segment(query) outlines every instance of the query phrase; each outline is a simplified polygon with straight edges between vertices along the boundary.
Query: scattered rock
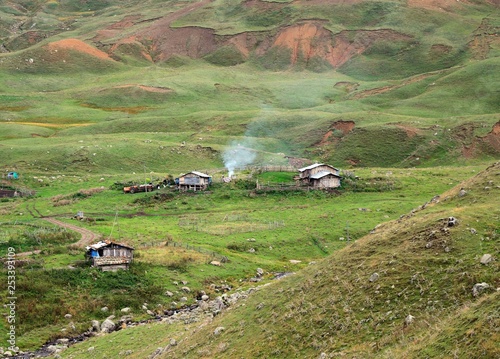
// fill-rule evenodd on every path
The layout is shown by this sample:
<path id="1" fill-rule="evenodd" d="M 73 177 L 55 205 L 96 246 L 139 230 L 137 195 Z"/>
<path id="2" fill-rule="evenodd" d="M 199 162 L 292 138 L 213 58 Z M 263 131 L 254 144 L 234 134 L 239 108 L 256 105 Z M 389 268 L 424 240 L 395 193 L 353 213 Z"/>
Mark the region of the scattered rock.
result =
<path id="1" fill-rule="evenodd" d="M 438 203 L 440 199 L 440 197 L 441 196 L 437 195 L 433 197 L 430 202 L 433 203 Z"/>
<path id="2" fill-rule="evenodd" d="M 144 310 L 148 310 L 148 308 L 146 304 L 143 304 L 142 309 Z"/>
<path id="3" fill-rule="evenodd" d="M 170 338 L 169 345 L 171 346 L 175 346 L 177 345 L 177 341 L 173 338 L 171 340 Z"/>
<path id="4" fill-rule="evenodd" d="M 156 316 L 155 313 L 150 310 L 147 310 L 147 314 L 151 316 Z"/>
<path id="5" fill-rule="evenodd" d="M 189 282 L 184 280 L 181 282 L 183 285 L 187 285 L 188 283 Z"/>
<path id="6" fill-rule="evenodd" d="M 467 194 L 467 190 L 466 192 L 463 188 L 459 191 L 458 195 L 459 197 L 463 197 Z"/>
<path id="7" fill-rule="evenodd" d="M 214 331 L 214 335 L 217 336 L 221 334 L 225 329 L 225 327 L 217 327 Z"/>
<path id="8" fill-rule="evenodd" d="M 248 238 L 247 241 L 251 242 L 255 242 L 257 240 L 254 238 Z"/>
<path id="9" fill-rule="evenodd" d="M 264 272 L 265 271 L 261 268 L 257 268 L 257 277 L 259 277 L 263 276 Z"/>
<path id="10" fill-rule="evenodd" d="M 108 312 L 109 311 L 108 307 L 102 307 L 101 310 L 103 312 Z"/>
<path id="11" fill-rule="evenodd" d="M 210 264 L 216 266 L 221 266 L 221 262 L 217 261 L 213 260 L 215 261 L 211 261 Z"/>
<path id="12" fill-rule="evenodd" d="M 173 296 L 173 293 L 169 291 L 166 291 L 165 294 L 166 296 L 171 297 Z"/>
<path id="13" fill-rule="evenodd" d="M 206 295 L 202 295 L 201 300 L 205 301 L 209 300 L 209 296 L 205 294 Z"/>
<path id="14" fill-rule="evenodd" d="M 184 286 L 180 289 L 186 293 L 190 293 L 191 291 L 189 287 Z"/>
<path id="15" fill-rule="evenodd" d="M 369 277 L 369 281 L 372 282 L 374 282 L 378 280 L 379 276 L 379 274 L 375 272 L 376 273 L 374 273 Z"/>
<path id="16" fill-rule="evenodd" d="M 95 350 L 95 347 L 91 346 L 93 347 L 89 347 L 87 350 L 90 352 Z"/>
<path id="17" fill-rule="evenodd" d="M 260 302 L 262 303 L 259 303 L 256 307 L 257 310 L 259 310 L 263 308 L 264 307 L 264 303 Z"/>
<path id="18" fill-rule="evenodd" d="M 447 221 L 447 226 L 449 227 L 453 227 L 457 225 L 458 225 L 458 220 L 454 217 L 449 217 Z"/>
<path id="19" fill-rule="evenodd" d="M 477 233 L 476 229 L 472 228 L 470 228 L 470 232 L 475 235 L 476 233 L 477 235 Z"/>
<path id="20" fill-rule="evenodd" d="M 491 254 L 485 254 L 481 257 L 480 262 L 481 264 L 485 264 L 485 265 L 489 263 L 493 260 L 493 258 Z"/>
<path id="21" fill-rule="evenodd" d="M 292 264 L 297 264 L 301 263 L 301 260 L 290 260 L 288 261 Z"/>
<path id="22" fill-rule="evenodd" d="M 92 320 L 91 325 L 91 330 L 96 332 L 100 332 L 100 322 L 97 320 Z"/>
<path id="23" fill-rule="evenodd" d="M 56 340 L 56 343 L 59 344 L 64 345 L 68 345 L 69 341 L 69 339 L 67 338 L 60 338 Z"/>
<path id="24" fill-rule="evenodd" d="M 415 317 L 410 314 L 405 318 L 404 324 L 406 325 L 404 326 L 408 326 L 414 321 Z"/>
<path id="25" fill-rule="evenodd" d="M 68 315 L 67 313 L 64 317 L 67 319 L 71 319 L 72 317 L 72 315 L 68 313 Z"/>
<path id="26" fill-rule="evenodd" d="M 253 248 L 251 248 L 247 251 L 250 253 L 255 253 L 256 250 Z"/>
<path id="27" fill-rule="evenodd" d="M 182 302 L 187 302 L 188 300 L 188 298 L 186 297 L 181 297 L 180 300 Z"/>
<path id="28" fill-rule="evenodd" d="M 46 347 L 46 350 L 51 353 L 56 353 L 56 352 L 58 349 L 56 345 L 50 345 Z"/>
<path id="29" fill-rule="evenodd" d="M 121 311 L 123 313 L 129 313 L 131 309 L 128 307 L 124 307 L 126 308 L 122 308 Z"/>
<path id="30" fill-rule="evenodd" d="M 101 332 L 108 333 L 112 332 L 115 328 L 116 327 L 115 323 L 111 320 L 110 319 L 106 319 L 101 325 Z"/>
<path id="31" fill-rule="evenodd" d="M 490 287 L 488 283 L 482 282 L 484 283 L 477 283 L 473 286 L 472 293 L 473 291 L 473 296 L 478 296 L 482 292 Z"/>

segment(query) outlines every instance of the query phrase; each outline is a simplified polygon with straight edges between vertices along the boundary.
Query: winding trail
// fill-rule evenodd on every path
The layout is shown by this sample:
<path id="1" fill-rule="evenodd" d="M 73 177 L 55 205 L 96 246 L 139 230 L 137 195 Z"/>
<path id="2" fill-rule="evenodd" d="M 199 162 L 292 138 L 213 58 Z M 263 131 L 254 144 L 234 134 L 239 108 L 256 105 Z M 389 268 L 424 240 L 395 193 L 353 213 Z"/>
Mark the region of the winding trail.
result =
<path id="1" fill-rule="evenodd" d="M 101 235 L 93 232 L 89 230 L 75 225 L 63 222 L 51 217 L 44 217 L 36 208 L 34 203 L 31 208 L 27 204 L 26 207 L 27 211 L 35 218 L 42 219 L 56 225 L 76 232 L 80 234 L 82 238 L 77 242 L 73 244 L 77 246 L 83 248 L 88 245 L 101 239 Z M 17 253 L 16 252 L 16 256 L 28 256 L 34 254 L 39 254 L 42 250 L 34 250 L 32 251 Z"/>
<path id="2" fill-rule="evenodd" d="M 93 232 L 87 229 L 70 224 L 66 223 L 50 217 L 43 217 L 43 219 L 53 224 L 72 230 L 81 234 L 81 239 L 73 245 L 80 247 L 84 247 L 100 239 L 101 237 L 100 235 Z"/>

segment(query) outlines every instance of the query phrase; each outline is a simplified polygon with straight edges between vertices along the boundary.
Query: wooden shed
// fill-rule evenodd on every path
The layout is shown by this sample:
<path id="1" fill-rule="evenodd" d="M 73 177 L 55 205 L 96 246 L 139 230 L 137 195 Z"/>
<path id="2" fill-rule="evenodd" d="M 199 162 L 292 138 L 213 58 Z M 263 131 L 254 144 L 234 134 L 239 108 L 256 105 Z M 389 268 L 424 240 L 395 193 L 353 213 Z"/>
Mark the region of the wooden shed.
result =
<path id="1" fill-rule="evenodd" d="M 307 180 L 312 176 L 318 173 L 323 172 L 327 172 L 339 175 L 340 170 L 328 164 L 316 163 L 315 164 L 305 167 L 299 169 L 299 178 L 305 180 Z"/>
<path id="2" fill-rule="evenodd" d="M 178 189 L 184 191 L 191 190 L 195 191 L 200 190 L 205 190 L 212 182 L 212 177 L 207 174 L 195 171 L 192 171 L 181 176 L 175 179 L 175 183 Z"/>
<path id="3" fill-rule="evenodd" d="M 133 254 L 134 248 L 126 245 L 110 241 L 101 241 L 85 248 L 87 249 L 86 256 L 87 260 L 91 262 L 92 266 L 98 267 L 103 271 L 115 271 L 121 269 L 127 270 L 133 259 Z"/>
<path id="4" fill-rule="evenodd" d="M 309 177 L 310 185 L 315 188 L 336 188 L 342 185 L 340 181 L 342 177 L 337 174 L 330 172 L 326 171 L 322 171 L 315 174 Z"/>

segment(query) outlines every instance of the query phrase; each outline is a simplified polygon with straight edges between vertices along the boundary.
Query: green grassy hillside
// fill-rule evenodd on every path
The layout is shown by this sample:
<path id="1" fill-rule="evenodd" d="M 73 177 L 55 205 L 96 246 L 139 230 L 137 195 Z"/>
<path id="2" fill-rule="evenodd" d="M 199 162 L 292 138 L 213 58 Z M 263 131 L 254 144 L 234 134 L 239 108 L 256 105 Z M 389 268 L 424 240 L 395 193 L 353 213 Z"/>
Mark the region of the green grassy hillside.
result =
<path id="1" fill-rule="evenodd" d="M 467 189 L 467 196 L 457 197 L 459 187 L 441 196 L 440 202 L 408 216 L 399 217 L 453 187 L 500 158 L 500 74 L 500 9 L 495 1 L 412 0 L 408 1 L 266 0 L 136 1 L 21 0 L 0 2 L 0 164 L 2 189 L 14 189 L 33 196 L 0 199 L 0 251 L 12 247 L 18 252 L 42 250 L 19 261 L 19 342 L 21 348 L 35 349 L 48 340 L 83 333 L 92 319 L 101 320 L 129 305 L 135 321 L 150 318 L 141 307 L 145 300 L 159 313 L 194 303 L 202 290 L 214 299 L 219 285 L 247 289 L 257 268 L 265 268 L 264 282 L 272 284 L 229 315 L 215 318 L 187 338 L 182 324 L 167 329 L 160 325 L 137 328 L 138 337 L 156 330 L 155 341 L 142 346 L 129 338 L 133 330 L 111 334 L 118 343 L 133 343 L 131 357 L 145 357 L 174 338 L 180 343 L 163 354 L 173 357 L 317 357 L 401 357 L 440 356 L 486 357 L 498 354 L 496 303 L 498 242 L 497 165 L 460 186 Z M 129 273 L 99 273 L 83 263 L 82 249 L 74 245 L 79 235 L 50 225 L 43 217 L 54 217 L 137 247 L 137 260 Z M 292 185 L 295 172 L 264 172 L 266 168 L 323 161 L 343 169 L 344 181 L 338 192 L 284 191 L 283 187 Z M 124 184 L 157 181 L 194 170 L 212 174 L 215 182 L 209 192 L 181 194 L 165 187 L 160 192 L 123 195 Z M 68 350 L 66 357 L 124 356 L 103 337 Z M 225 160 L 234 158 L 240 148 L 245 164 L 257 166 L 236 171 L 238 180 L 223 185 Z M 482 296 L 471 297 L 472 285 L 485 281 L 491 286 Z M 442 218 L 457 216 L 460 225 L 444 232 Z M 178 283 L 188 280 L 191 291 L 184 303 Z M 298 272 L 280 282 L 270 281 L 275 272 Z M 79 223 L 69 218 L 81 210 L 93 220 Z M 496 258 L 489 265 L 479 264 L 479 257 L 488 252 Z M 19 171 L 20 181 L 6 181 L 6 172 Z M 212 258 L 229 259 L 221 268 L 208 264 Z M 219 337 L 212 334 L 217 325 L 227 328 Z M 94 343 L 104 349 L 98 353 L 86 351 Z M 405 327 L 404 320 L 410 313 L 416 320 Z M 367 281 L 374 271 L 380 275 L 377 282 Z M 0 333 L 8 323 L 0 320 Z M 107 305 L 111 313 L 99 311 Z"/>
<path id="2" fill-rule="evenodd" d="M 462 356 L 474 358 L 495 358 L 500 352 L 498 341 L 498 249 L 498 228 L 497 183 L 500 165 L 496 163 L 472 178 L 443 193 L 432 202 L 415 208 L 395 220 L 378 225 L 368 234 L 319 261 L 305 265 L 303 269 L 284 279 L 273 281 L 215 318 L 211 316 L 194 323 L 149 325 L 149 330 L 134 328 L 115 333 L 111 336 L 97 337 L 62 352 L 62 357 L 100 358 L 128 351 L 131 358 L 140 358 L 153 353 L 161 346 L 164 358 L 217 357 L 332 357 L 337 356 L 379 358 L 405 357 L 409 358 Z M 487 283 L 489 287 L 479 292 L 472 291 L 476 283 Z M 145 340 L 149 331 L 162 334 L 151 342 Z M 485 265 L 479 261 L 487 253 L 495 259 Z M 449 216 L 457 218 L 457 226 L 448 226 Z M 169 345 L 173 337 L 176 345 Z M 119 348 L 111 343 L 120 343 Z"/>
<path id="3" fill-rule="evenodd" d="M 327 1 L 303 2 L 238 2 L 214 1 L 158 3 L 157 2 L 110 2 L 38 1 L 5 4 L 1 7 L 3 52 L 0 56 L 0 122 L 9 125 L 7 139 L 23 138 L 36 125 L 55 130 L 46 142 L 47 129 L 30 132 L 49 150 L 58 142 L 68 147 L 84 135 L 127 133 L 162 132 L 171 140 L 194 141 L 218 152 L 236 136 L 255 136 L 258 150 L 330 161 L 343 166 L 398 166 L 431 165 L 462 161 L 463 157 L 495 158 L 500 150 L 497 146 L 484 151 L 483 138 L 470 131 L 468 138 L 458 140 L 433 129 L 437 125 L 452 130 L 471 123 L 480 123 L 491 130 L 498 119 L 498 43 L 495 36 L 499 27 L 498 9 L 489 2 L 449 4 L 441 8 L 432 3 L 408 4 L 401 2 L 361 2 L 350 5 Z M 28 161 L 30 148 L 20 142 L 17 151 L 6 156 L 2 165 L 13 167 Z M 325 141 L 335 121 L 354 121 L 355 129 L 350 133 L 339 133 Z M 415 128 L 420 136 L 408 139 L 400 129 L 393 130 L 392 122 Z M 472 154 L 463 155 L 464 142 L 478 142 Z M 126 156 L 136 162 L 145 156 L 139 151 Z M 366 145 L 362 151 L 358 145 L 376 141 L 376 149 Z M 163 140 L 158 145 L 171 148 L 170 140 Z M 113 139 L 96 137 L 109 144 L 113 145 Z M 95 162 L 100 171 L 107 167 Z"/>

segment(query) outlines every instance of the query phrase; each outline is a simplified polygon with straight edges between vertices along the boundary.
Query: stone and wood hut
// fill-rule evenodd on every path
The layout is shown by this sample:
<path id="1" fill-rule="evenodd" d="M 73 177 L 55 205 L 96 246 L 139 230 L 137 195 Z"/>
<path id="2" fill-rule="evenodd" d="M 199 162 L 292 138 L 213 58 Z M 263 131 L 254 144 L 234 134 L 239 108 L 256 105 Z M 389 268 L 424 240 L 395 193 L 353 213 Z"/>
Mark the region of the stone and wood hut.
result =
<path id="1" fill-rule="evenodd" d="M 339 175 L 340 170 L 330 165 L 326 164 L 319 163 L 315 163 L 315 164 L 305 167 L 299 169 L 299 175 L 300 179 L 308 179 L 313 175 L 317 173 L 326 171 L 327 172 L 333 173 L 337 175 Z"/>
<path id="2" fill-rule="evenodd" d="M 200 190 L 205 190 L 212 182 L 212 177 L 207 174 L 195 171 L 192 171 L 181 176 L 175 179 L 175 183 L 178 189 L 184 191 L 191 190 L 195 191 Z"/>
<path id="3" fill-rule="evenodd" d="M 299 175 L 298 177 L 300 181 L 308 183 L 311 186 L 315 188 L 336 188 L 341 185 L 341 181 L 340 170 L 330 165 L 326 164 L 319 163 L 315 163 L 315 164 L 305 167 L 299 169 Z"/>
<path id="4" fill-rule="evenodd" d="M 327 171 L 321 171 L 309 177 L 309 181 L 310 185 L 314 188 L 335 188 L 340 187 L 341 183 L 341 176 Z"/>
<path id="5" fill-rule="evenodd" d="M 134 248 L 126 245 L 110 241 L 100 241 L 100 242 L 86 247 L 87 250 L 86 255 L 87 260 L 91 262 L 92 266 L 98 267 L 103 271 L 115 271 L 121 269 L 127 270 L 133 259 L 133 254 Z"/>

